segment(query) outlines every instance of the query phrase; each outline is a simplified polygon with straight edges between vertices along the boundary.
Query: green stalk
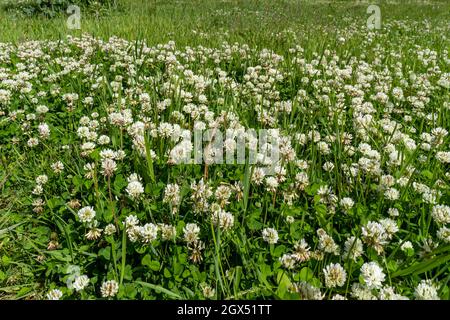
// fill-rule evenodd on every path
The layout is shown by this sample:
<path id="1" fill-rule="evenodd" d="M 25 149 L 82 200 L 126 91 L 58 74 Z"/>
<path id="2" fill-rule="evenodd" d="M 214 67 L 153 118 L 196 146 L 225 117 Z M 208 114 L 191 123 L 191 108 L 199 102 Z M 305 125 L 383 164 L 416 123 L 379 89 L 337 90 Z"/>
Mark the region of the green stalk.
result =
<path id="1" fill-rule="evenodd" d="M 156 182 L 154 174 L 153 163 L 150 152 L 150 143 L 147 137 L 145 137 L 145 141 L 146 157 L 148 169 L 149 174 L 152 182 L 154 183 Z"/>
<path id="2" fill-rule="evenodd" d="M 126 234 L 126 229 L 125 224 L 123 229 L 122 244 L 122 248 L 121 265 L 121 269 L 120 282 L 120 286 L 123 282 L 124 274 L 125 273 L 126 257 L 126 239 L 127 241 Z"/>

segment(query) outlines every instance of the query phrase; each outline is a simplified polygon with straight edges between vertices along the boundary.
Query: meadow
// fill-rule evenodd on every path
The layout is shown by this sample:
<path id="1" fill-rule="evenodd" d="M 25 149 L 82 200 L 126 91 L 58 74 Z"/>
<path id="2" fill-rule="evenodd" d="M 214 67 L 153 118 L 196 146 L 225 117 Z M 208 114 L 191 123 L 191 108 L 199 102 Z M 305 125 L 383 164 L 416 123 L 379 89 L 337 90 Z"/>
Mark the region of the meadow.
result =
<path id="1" fill-rule="evenodd" d="M 449 299 L 450 250 L 450 4 L 446 1 L 340 1 L 198 0 L 172 1 L 118 0 L 81 6 L 80 29 L 68 29 L 66 10 L 32 12 L 0 3 L 0 299 L 197 299 L 426 300 Z M 368 8 L 373 3 L 380 9 L 380 28 L 370 26 Z M 214 161 L 242 152 L 244 160 Z M 266 133 L 268 140 L 261 141 L 252 131 Z M 193 137 L 200 131 L 205 135 L 199 141 Z"/>

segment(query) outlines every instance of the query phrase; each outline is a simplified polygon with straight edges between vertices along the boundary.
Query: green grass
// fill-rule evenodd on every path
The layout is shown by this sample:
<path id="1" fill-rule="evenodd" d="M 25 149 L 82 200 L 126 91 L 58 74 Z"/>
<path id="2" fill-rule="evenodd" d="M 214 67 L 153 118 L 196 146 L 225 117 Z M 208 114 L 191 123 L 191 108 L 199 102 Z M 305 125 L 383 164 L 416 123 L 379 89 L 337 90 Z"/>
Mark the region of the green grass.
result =
<path id="1" fill-rule="evenodd" d="M 290 28 L 302 38 L 307 36 L 304 32 L 321 35 L 325 32 L 336 33 L 339 27 L 346 25 L 349 17 L 355 17 L 363 27 L 369 16 L 366 12 L 368 4 L 355 1 L 326 1 L 322 2 L 310 1 L 284 0 L 280 1 L 248 0 L 213 1 L 209 0 L 167 1 L 145 0 L 123 0 L 119 7 L 96 15 L 82 13 L 81 31 L 68 30 L 66 23 L 68 15 L 63 11 L 59 18 L 50 19 L 40 18 L 25 18 L 4 13 L 0 14 L 0 42 L 19 42 L 28 40 L 51 39 L 63 39 L 68 35 L 79 35 L 85 32 L 103 39 L 115 36 L 129 40 L 146 40 L 150 46 L 172 40 L 181 46 L 193 46 L 201 44 L 216 46 L 226 40 L 230 42 L 243 42 L 257 47 L 283 48 L 283 42 L 275 34 Z M 432 5 L 428 4 L 416 5 L 409 1 L 402 5 L 391 5 L 381 0 L 382 19 L 402 19 L 440 21 L 448 19 L 450 6 L 446 1 L 434 1 Z"/>
<path id="2" fill-rule="evenodd" d="M 167 167 L 163 162 L 153 161 L 150 156 L 150 147 L 162 160 L 170 145 L 162 140 L 145 138 L 145 160 L 132 152 L 130 138 L 116 127 L 102 128 L 112 139 L 111 149 L 125 148 L 130 154 L 110 183 L 99 175 L 92 184 L 83 178 L 85 159 L 78 154 L 80 142 L 75 133 L 81 116 L 96 111 L 106 117 L 108 106 L 119 104 L 109 84 L 96 91 L 87 86 L 94 80 L 79 74 L 68 74 L 59 81 L 63 92 L 94 96 L 95 104 L 92 108 L 79 103 L 74 114 L 67 115 L 62 99 L 45 98 L 43 103 L 52 108 L 44 120 L 52 125 L 52 135 L 49 142 L 32 151 L 26 147 L 27 137 L 19 127 L 26 120 L 11 121 L 0 113 L 0 299 L 42 299 L 51 288 L 63 288 L 68 277 L 67 266 L 80 265 L 91 279 L 90 290 L 79 294 L 64 289 L 67 296 L 84 299 L 99 297 L 99 286 L 105 278 L 117 280 L 121 285 L 119 298 L 203 298 L 199 284 L 205 282 L 214 287 L 218 298 L 299 298 L 287 291 L 290 284 L 305 280 L 321 288 L 328 299 L 335 291 L 323 287 L 322 269 L 330 262 L 341 262 L 349 275 L 347 283 L 338 292 L 349 297 L 351 283 L 358 282 L 359 270 L 363 262 L 378 261 L 386 273 L 386 283 L 393 285 L 399 293 L 411 297 L 420 279 L 432 279 L 440 284 L 439 296 L 449 299 L 448 282 L 450 278 L 448 263 L 449 246 L 442 243 L 435 250 L 419 255 L 421 242 L 429 238 L 436 240 L 437 227 L 430 216 L 432 206 L 421 201 L 408 185 L 400 190 L 400 201 L 390 203 L 379 190 L 377 177 L 358 176 L 352 184 L 346 181 L 341 165 L 356 162 L 343 151 L 342 143 L 331 143 L 331 155 L 322 155 L 313 142 L 304 147 L 295 139 L 293 144 L 299 158 L 311 162 L 307 172 L 311 183 L 291 206 L 285 204 L 280 192 L 276 197 L 250 181 L 252 169 L 249 165 L 240 167 L 214 166 L 209 168 L 209 182 L 215 187 L 224 182 L 242 181 L 243 187 L 242 200 L 234 201 L 227 207 L 235 216 L 236 227 L 231 235 L 222 233 L 205 218 L 197 218 L 192 212 L 189 183 L 205 176 L 203 166 Z M 235 82 L 242 83 L 246 68 L 261 63 L 259 55 L 262 49 L 267 48 L 284 57 L 284 61 L 272 67 L 287 75 L 276 87 L 282 100 L 297 101 L 299 89 L 305 89 L 306 99 L 299 99 L 290 114 L 276 113 L 276 124 L 288 136 L 315 129 L 324 135 L 351 132 L 356 138 L 355 146 L 364 141 L 352 125 L 353 109 L 349 95 L 344 101 L 345 111 L 332 111 L 320 98 L 322 85 L 304 84 L 301 79 L 306 76 L 316 80 L 326 80 L 328 76 L 308 74 L 290 59 L 298 56 L 308 62 L 322 57 L 328 49 L 339 58 L 341 68 L 354 59 L 367 61 L 381 80 L 385 65 L 392 76 L 398 62 L 404 78 L 412 72 L 428 77 L 427 70 L 417 55 L 418 50 L 430 48 L 440 56 L 437 65 L 443 73 L 448 72 L 450 2 L 434 1 L 430 4 L 409 3 L 400 5 L 380 2 L 383 29 L 375 32 L 371 43 L 366 30 L 367 4 L 350 1 L 271 1 L 267 0 L 183 1 L 123 0 L 118 8 L 105 9 L 99 15 L 82 11 L 81 30 L 69 30 L 66 26 L 67 14 L 51 19 L 40 17 L 27 18 L 0 11 L 0 42 L 19 45 L 32 40 L 66 40 L 68 35 L 75 37 L 87 34 L 106 41 L 113 36 L 131 41 L 131 56 L 139 58 L 140 40 L 151 46 L 175 41 L 177 50 L 184 52 L 187 46 L 202 53 L 202 47 L 215 48 L 222 53 L 224 43 L 250 46 L 246 56 L 233 55 L 231 60 L 218 63 Z M 305 237 L 313 250 L 317 249 L 316 229 L 323 228 L 342 246 L 349 235 L 360 236 L 361 228 L 367 221 L 385 218 L 391 204 L 400 210 L 399 231 L 387 248 L 385 257 L 370 249 L 356 263 L 345 257 L 326 255 L 325 259 L 306 263 L 294 272 L 284 270 L 277 258 L 292 251 L 293 243 Z M 188 261 L 189 250 L 183 245 L 158 242 L 154 247 L 136 248 L 127 239 L 122 223 L 125 216 L 134 212 L 145 222 L 169 222 L 175 226 L 180 238 L 185 222 L 199 221 L 206 246 L 203 263 L 196 265 Z M 434 189 L 439 180 L 444 182 L 440 204 L 449 204 L 448 165 L 437 161 L 432 153 L 420 153 L 427 157 L 423 164 L 418 161 L 418 152 L 405 153 L 401 167 L 393 171 L 386 163 L 386 153 L 381 160 L 383 169 L 397 178 L 404 177 L 408 165 L 415 165 L 414 179 Z M 398 107 L 414 117 L 411 123 L 404 122 L 401 113 L 389 113 L 389 117 L 405 126 L 404 131 L 419 143 L 421 133 L 438 126 L 449 129 L 449 111 L 442 106 L 449 101 L 449 90 L 435 90 L 429 94 L 430 102 L 424 110 L 437 116 L 436 124 L 416 116 L 408 103 Z M 111 221 L 117 215 L 120 221 L 118 235 L 94 244 L 83 239 L 85 230 L 64 203 L 73 198 L 80 199 L 82 206 L 93 205 L 105 221 Z M 246 127 L 264 127 L 257 118 L 255 97 L 250 94 L 233 95 L 233 90 L 215 87 L 206 93 L 211 101 L 210 111 L 233 110 Z M 151 93 L 152 103 L 167 98 L 161 92 L 162 83 L 170 76 L 163 63 L 145 61 L 137 76 L 155 77 L 156 83 L 142 81 L 142 89 Z M 351 196 L 356 206 L 348 213 L 329 214 L 329 208 L 320 202 L 317 190 L 324 185 L 330 185 L 339 198 Z M 30 210 L 35 177 L 45 173 L 52 179 L 45 194 L 47 205 L 43 214 L 35 214 Z M 181 216 L 172 217 L 161 196 L 167 182 L 180 183 L 183 204 Z M 147 200 L 136 205 L 125 196 L 126 177 L 132 172 L 140 173 L 145 182 Z M 107 52 L 100 50 L 89 59 L 112 82 L 116 75 L 140 81 L 121 69 L 112 71 L 108 68 L 116 62 Z M 209 55 L 205 62 L 183 62 L 196 74 L 207 76 L 217 65 Z M 23 108 L 27 114 L 33 112 L 34 104 L 17 94 L 9 107 L 0 110 L 8 112 Z M 280 243 L 270 246 L 261 240 L 261 230 L 269 225 L 280 231 Z M 371 133 L 367 142 L 379 151 L 393 138 L 391 134 Z M 18 50 L 11 49 L 11 60 L 0 58 L 0 67 L 14 71 L 19 62 L 25 63 Z M 158 119 L 153 111 L 148 115 L 158 122 L 168 121 L 173 111 L 183 112 L 183 103 L 177 99 Z M 49 50 L 52 60 L 36 62 L 54 73 L 62 67 L 53 59 L 65 54 Z M 66 175 L 59 177 L 51 173 L 49 165 L 58 160 L 64 161 Z M 298 170 L 292 162 L 287 167 L 289 179 L 282 190 L 288 192 Z M 412 241 L 416 250 L 412 255 L 398 249 L 404 241 Z M 405 95 L 420 95 L 412 80 L 405 88 Z M 379 120 L 385 115 L 385 106 L 375 103 L 375 118 Z M 72 49 L 71 55 L 77 60 L 83 51 L 75 45 L 61 44 Z M 403 86 L 398 78 L 378 81 L 394 86 Z M 44 82 L 34 82 L 35 87 L 48 92 L 51 88 Z M 366 100 L 376 93 L 375 82 L 366 91 Z M 336 167 L 328 173 L 321 168 L 326 160 Z M 295 216 L 296 223 L 288 226 L 284 221 L 287 215 Z M 52 240 L 60 241 L 58 250 L 47 250 Z M 63 144 L 74 144 L 73 152 L 58 149 Z M 332 89 L 329 97 L 334 105 L 339 99 Z M 347 84 L 357 85 L 357 76 L 353 73 Z M 304 49 L 304 55 L 288 50 L 297 46 Z M 225 107 L 216 102 L 222 95 L 226 100 Z M 191 129 L 194 121 L 189 118 L 184 125 Z M 347 121 L 343 127 L 337 119 L 342 116 Z M 437 76 L 432 75 L 429 80 L 436 86 Z M 448 137 L 441 149 L 448 150 Z M 187 84 L 185 90 L 195 90 Z M 414 127 L 418 132 L 406 131 Z"/>

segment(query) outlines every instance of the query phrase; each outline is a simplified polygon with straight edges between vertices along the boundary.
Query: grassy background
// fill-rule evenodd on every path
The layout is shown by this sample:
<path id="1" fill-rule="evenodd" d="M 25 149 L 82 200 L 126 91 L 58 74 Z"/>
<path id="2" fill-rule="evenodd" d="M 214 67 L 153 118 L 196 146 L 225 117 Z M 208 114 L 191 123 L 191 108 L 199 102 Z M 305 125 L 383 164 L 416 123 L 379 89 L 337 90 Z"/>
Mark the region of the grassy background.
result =
<path id="1" fill-rule="evenodd" d="M 276 33 L 289 29 L 302 36 L 306 25 L 317 25 L 316 33 L 335 33 L 338 27 L 348 24 L 348 17 L 359 19 L 364 27 L 369 16 L 366 12 L 369 2 L 357 1 L 346 1 L 250 0 L 122 0 L 117 8 L 103 9 L 97 12 L 87 12 L 83 9 L 81 13 L 81 30 L 69 30 L 66 24 L 68 14 L 64 12 L 54 19 L 39 17 L 28 18 L 0 11 L 0 42 L 18 42 L 26 40 L 51 39 L 63 39 L 69 34 L 76 35 L 86 32 L 105 39 L 116 36 L 131 40 L 144 38 L 150 45 L 174 40 L 177 44 L 194 46 L 200 44 L 216 45 L 226 40 L 244 42 L 250 45 L 271 47 L 275 48 L 282 44 Z M 372 1 L 380 6 L 383 20 L 410 18 L 416 20 L 441 21 L 450 19 L 450 2 L 437 0 L 430 2 L 404 0 L 392 5 L 392 1 Z M 307 38 L 308 34 L 303 34 Z"/>

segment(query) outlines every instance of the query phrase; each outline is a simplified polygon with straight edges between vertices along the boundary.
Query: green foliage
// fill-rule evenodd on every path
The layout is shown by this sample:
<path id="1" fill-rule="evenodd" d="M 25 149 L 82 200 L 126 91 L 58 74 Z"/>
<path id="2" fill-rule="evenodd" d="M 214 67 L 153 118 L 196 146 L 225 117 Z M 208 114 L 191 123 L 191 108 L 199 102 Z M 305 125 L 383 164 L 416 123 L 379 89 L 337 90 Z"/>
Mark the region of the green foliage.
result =
<path id="1" fill-rule="evenodd" d="M 117 0 L 7 0 L 3 5 L 3 9 L 11 13 L 15 13 L 27 16 L 43 16 L 51 18 L 61 14 L 65 15 L 68 8 L 73 5 L 79 6 L 87 11 L 92 10 L 104 10 L 105 7 L 110 7 L 116 5 Z"/>
<path id="2" fill-rule="evenodd" d="M 435 150 L 406 151 L 402 139 L 407 136 L 421 144 L 421 135 L 438 126 L 449 129 L 449 90 L 436 85 L 441 73 L 448 73 L 448 27 L 445 3 L 425 7 L 382 5 L 383 20 L 387 27 L 368 36 L 367 30 L 361 28 L 367 18 L 365 5 L 319 5 L 311 1 L 152 1 L 124 0 L 127 9 L 99 22 L 93 1 L 69 1 L 88 10 L 82 21 L 83 30 L 100 38 L 92 38 L 64 29 L 67 0 L 53 1 L 14 2 L 0 21 L 2 38 L 15 42 L 24 38 L 47 40 L 37 43 L 1 44 L 0 65 L 0 90 L 12 91 L 9 104 L 0 104 L 0 298 L 43 299 L 52 288 L 61 290 L 64 298 L 103 299 L 99 289 L 107 279 L 119 283 L 118 299 L 302 299 L 306 296 L 297 287 L 306 284 L 331 299 L 336 293 L 353 299 L 352 284 L 364 284 L 360 270 L 364 263 L 375 260 L 386 275 L 383 285 L 393 287 L 397 293 L 414 299 L 414 290 L 425 278 L 438 285 L 438 296 L 449 299 L 449 247 L 436 235 L 442 224 L 436 223 L 430 213 L 433 207 L 414 190 L 413 181 L 439 192 L 437 203 L 450 204 L 448 164 L 437 162 Z M 191 130 L 195 119 L 183 111 L 187 103 L 175 92 L 166 92 L 168 82 L 177 79 L 175 88 L 194 93 L 202 86 L 185 76 L 190 73 L 214 80 L 203 90 L 214 117 L 231 110 L 245 127 L 270 127 L 259 122 L 259 97 L 241 92 L 249 67 L 280 70 L 284 78 L 268 86 L 279 93 L 279 101 L 292 101 L 291 113 L 275 112 L 277 99 L 268 98 L 267 110 L 283 133 L 291 138 L 299 163 L 286 163 L 286 179 L 275 193 L 252 181 L 255 165 L 210 165 L 207 179 L 204 165 L 167 165 L 167 155 L 174 143 L 146 132 L 140 155 L 127 128 L 120 129 L 106 120 L 112 110 L 133 109 L 133 121 L 148 121 L 156 126 L 171 121 L 177 112 L 185 116 L 178 124 Z M 242 187 L 223 208 L 234 216 L 234 227 L 226 232 L 213 225 L 210 212 L 200 214 L 193 211 L 191 183 L 205 179 L 214 191 L 222 185 Z M 352 236 L 359 238 L 366 223 L 386 218 L 394 207 L 400 216 L 393 218 L 398 228 L 379 253 L 365 240 L 362 255 L 354 259 L 345 254 L 345 241 Z M 339 104 L 336 92 L 346 86 L 364 89 L 364 101 L 373 101 L 373 118 L 391 120 L 403 125 L 392 143 L 393 135 L 376 126 L 362 134 L 355 129 L 352 95 L 347 93 Z M 379 176 L 367 176 L 360 171 L 351 179 L 343 168 L 358 163 L 360 143 L 368 143 L 379 152 L 382 173 L 392 175 L 399 192 L 399 200 L 385 199 Z M 148 242 L 133 241 L 127 235 L 126 216 L 134 215 L 144 223 L 169 224 L 176 229 L 176 238 L 163 241 L 160 229 L 155 240 Z M 93 113 L 98 113 L 98 135 L 109 135 L 111 142 L 87 155 L 80 155 L 82 141 L 76 133 L 83 115 L 94 119 Z M 417 113 L 409 101 L 401 101 L 394 109 L 371 99 L 379 89 L 391 93 L 391 88 L 404 85 L 405 95 L 430 99 Z M 101 174 L 101 149 L 126 150 L 126 160 L 117 161 L 117 169 L 110 181 Z M 183 231 L 188 223 L 198 223 L 205 248 L 201 250 L 201 260 L 193 261 L 192 250 L 183 239 Z M 85 236 L 93 227 L 80 222 L 76 212 L 83 206 L 94 206 L 102 236 L 91 241 Z M 338 262 L 348 272 L 345 285 L 327 289 L 323 269 Z M 282 262 L 303 238 L 309 244 L 309 257 L 288 269 Z M 140 174 L 144 191 L 141 201 L 135 201 L 125 192 L 131 172 Z M 300 143 L 297 133 L 307 134 L 315 129 L 330 146 L 329 154 L 321 153 L 314 142 Z M 180 205 L 177 212 L 163 199 L 167 183 L 177 183 L 180 188 Z M 339 254 L 325 252 L 319 245 L 318 230 L 324 230 L 339 245 Z M 49 179 L 40 198 L 45 204 L 38 211 L 33 203 L 39 197 L 32 193 L 37 175 L 47 174 Z M 27 147 L 28 138 L 38 135 L 37 126 L 43 122 L 50 124 L 51 134 L 34 148 Z M 438 59 L 431 67 L 418 58 L 417 50 L 434 50 Z M 80 273 L 89 276 L 89 284 L 79 292 L 68 285 Z M 387 164 L 392 144 L 403 153 L 400 167 Z M 278 243 L 268 244 L 261 235 L 268 226 L 278 231 Z M 343 132 L 352 133 L 351 153 L 334 137 Z M 322 197 L 329 186 L 337 198 L 334 207 Z M 63 95 L 77 93 L 78 97 L 71 112 Z M 351 197 L 356 204 L 346 211 L 338 202 L 344 197 Z M 309 184 L 300 187 L 296 173 L 308 173 Z M 97 165 L 94 175 L 87 179 L 85 165 L 92 162 Z M 148 93 L 151 107 L 144 111 L 139 96 Z M 354 73 L 348 78 L 332 78 L 349 66 Z M 31 17 L 19 21 L 9 15 L 16 9 Z M 61 160 L 66 168 L 58 175 L 50 165 Z M 172 100 L 165 110 L 155 108 L 166 97 Z M 220 70 L 226 73 L 228 82 L 217 85 Z M 269 52 L 283 57 L 282 61 L 265 60 Z M 115 1 L 97 1 L 106 12 Z M 50 108 L 46 114 L 36 114 L 39 104 Z M 427 81 L 413 81 L 408 77 L 413 73 Z M 53 41 L 67 34 L 73 35 L 72 40 Z M 324 162 L 335 164 L 333 170 L 323 170 Z M 104 232 L 110 223 L 116 230 L 109 235 Z M 361 85 L 358 79 L 380 77 Z M 448 137 L 438 150 L 448 150 Z M 107 40 L 114 35 L 131 41 Z M 366 62 L 372 69 L 363 78 Z M 288 201 L 294 186 L 297 197 Z M 176 55 L 178 65 L 167 62 Z M 92 105 L 84 101 L 85 97 L 93 97 Z M 408 181 L 399 185 L 398 179 L 406 177 Z M 330 105 L 322 99 L 328 93 Z M 41 19 L 40 14 L 56 19 Z M 238 84 L 228 89 L 225 83 Z M 343 107 L 334 114 L 335 105 Z M 314 75 L 309 69 L 321 69 Z M 211 287 L 215 294 L 205 294 Z M 429 33 L 419 31 L 427 26 Z"/>

